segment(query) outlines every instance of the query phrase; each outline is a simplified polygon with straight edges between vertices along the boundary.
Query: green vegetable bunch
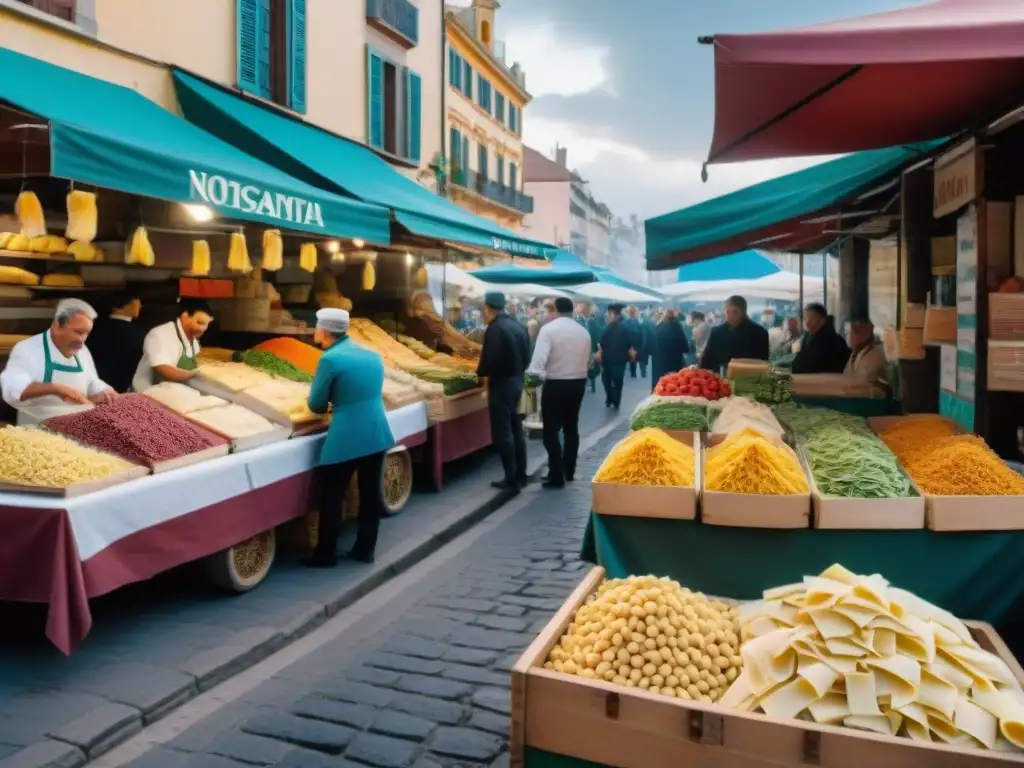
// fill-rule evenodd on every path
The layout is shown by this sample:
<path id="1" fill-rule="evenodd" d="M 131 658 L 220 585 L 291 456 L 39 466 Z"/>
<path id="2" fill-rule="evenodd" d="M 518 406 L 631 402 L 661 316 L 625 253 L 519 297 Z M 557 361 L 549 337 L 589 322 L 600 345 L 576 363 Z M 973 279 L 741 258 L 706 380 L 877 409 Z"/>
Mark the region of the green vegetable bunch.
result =
<path id="1" fill-rule="evenodd" d="M 775 405 L 792 401 L 792 377 L 788 374 L 776 371 L 750 376 L 741 376 L 731 380 L 733 396 L 743 396 L 764 404 Z"/>
<path id="2" fill-rule="evenodd" d="M 529 373 L 525 374 L 524 385 L 526 389 L 535 389 L 541 386 L 543 382 L 541 378 L 533 374 Z"/>
<path id="3" fill-rule="evenodd" d="M 706 431 L 708 427 L 707 411 L 704 407 L 685 403 L 662 403 L 645 409 L 636 414 L 631 421 L 630 428 L 636 430 L 649 427 L 653 427 L 668 430 L 679 430 Z"/>
<path id="4" fill-rule="evenodd" d="M 450 378 L 442 383 L 444 396 L 452 396 L 479 387 L 479 383 L 476 377 L 463 377 Z"/>
<path id="5" fill-rule="evenodd" d="M 803 406 L 793 402 L 776 406 L 773 410 L 780 421 L 797 437 L 803 439 L 810 438 L 827 427 L 839 426 L 850 432 L 869 435 L 873 434 L 865 419 L 858 416 L 826 408 Z"/>
<path id="6" fill-rule="evenodd" d="M 314 378 L 309 374 L 286 361 L 269 352 L 258 350 L 250 350 L 235 354 L 236 362 L 243 362 L 251 367 L 264 371 L 277 377 L 297 382 L 308 383 Z"/>
<path id="7" fill-rule="evenodd" d="M 821 428 L 802 444 L 819 490 L 823 495 L 865 499 L 902 498 L 914 495 L 907 477 L 896 458 L 880 439 L 873 434 L 851 429 L 844 425 L 836 423 Z"/>

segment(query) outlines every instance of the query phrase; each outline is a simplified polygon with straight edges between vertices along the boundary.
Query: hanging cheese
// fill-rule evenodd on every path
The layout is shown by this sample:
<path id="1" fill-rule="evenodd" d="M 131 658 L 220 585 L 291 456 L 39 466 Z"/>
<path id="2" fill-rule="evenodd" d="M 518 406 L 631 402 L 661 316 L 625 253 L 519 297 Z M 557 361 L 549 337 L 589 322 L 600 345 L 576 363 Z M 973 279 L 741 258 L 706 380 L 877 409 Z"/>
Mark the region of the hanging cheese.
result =
<path id="1" fill-rule="evenodd" d="M 252 271 L 252 265 L 249 257 L 245 235 L 241 232 L 231 233 L 230 240 L 229 256 L 227 266 L 230 271 L 246 274 Z"/>
<path id="2" fill-rule="evenodd" d="M 313 243 L 304 243 L 300 248 L 300 267 L 304 270 L 311 273 L 316 271 L 318 260 L 317 246 Z"/>
<path id="3" fill-rule="evenodd" d="M 35 193 L 27 190 L 21 192 L 15 202 L 15 212 L 21 227 L 21 234 L 29 238 L 41 236 L 46 234 L 45 216 L 39 199 Z"/>
<path id="4" fill-rule="evenodd" d="M 363 267 L 362 280 L 362 287 L 364 291 L 371 291 L 374 289 L 376 282 L 375 268 L 372 262 L 366 262 Z"/>
<path id="5" fill-rule="evenodd" d="M 155 254 L 149 240 L 147 230 L 143 227 L 138 227 L 135 231 L 132 237 L 126 261 L 127 264 L 140 265 L 150 267 L 155 264 Z"/>
<path id="6" fill-rule="evenodd" d="M 271 271 L 275 271 L 280 270 L 283 266 L 283 242 L 280 231 L 275 229 L 264 230 L 262 243 L 263 247 L 263 252 L 261 268 Z"/>
<path id="7" fill-rule="evenodd" d="M 420 287 L 426 287 L 428 279 L 427 270 L 422 266 L 415 272 L 415 284 Z"/>
<path id="8" fill-rule="evenodd" d="M 81 276 L 74 274 L 53 273 L 45 275 L 42 280 L 42 285 L 49 287 L 74 288 L 80 288 L 84 286 L 84 282 Z"/>
<path id="9" fill-rule="evenodd" d="M 66 237 L 71 240 L 91 242 L 96 238 L 98 223 L 97 199 L 95 193 L 73 190 L 67 196 L 67 205 L 68 221 L 66 231 Z"/>
<path id="10" fill-rule="evenodd" d="M 211 256 L 209 243 L 204 240 L 193 241 L 193 248 L 191 274 L 198 276 L 204 276 L 209 274 L 211 267 Z"/>
<path id="11" fill-rule="evenodd" d="M 0 249 L 3 249 L 7 247 L 8 242 L 15 236 L 14 233 L 6 232 L 0 232 Z"/>
<path id="12" fill-rule="evenodd" d="M 0 284 L 23 285 L 35 286 L 39 284 L 40 280 L 39 276 L 33 273 L 21 268 L 9 266 L 0 266 Z"/>
<path id="13" fill-rule="evenodd" d="M 61 237 L 50 235 L 42 235 L 44 236 L 33 237 L 30 242 L 30 250 L 37 253 L 50 254 L 63 253 L 67 251 L 68 247 L 68 241 Z"/>
<path id="14" fill-rule="evenodd" d="M 74 241 L 67 248 L 67 252 L 73 256 L 77 262 L 90 262 L 102 260 L 102 251 L 91 243 L 82 241 Z"/>

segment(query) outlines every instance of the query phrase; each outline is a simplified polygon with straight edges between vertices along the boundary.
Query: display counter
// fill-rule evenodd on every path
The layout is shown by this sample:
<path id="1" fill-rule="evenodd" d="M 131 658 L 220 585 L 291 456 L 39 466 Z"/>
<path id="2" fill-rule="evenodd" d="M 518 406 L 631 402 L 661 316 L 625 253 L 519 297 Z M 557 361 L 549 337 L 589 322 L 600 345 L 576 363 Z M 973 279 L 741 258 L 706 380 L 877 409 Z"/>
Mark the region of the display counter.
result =
<path id="1" fill-rule="evenodd" d="M 1013 613 L 1024 597 L 1024 577 L 1018 564 L 1024 559 L 1024 531 L 943 533 L 926 530 L 833 530 L 718 527 L 693 521 L 591 515 L 584 537 L 581 558 L 604 567 L 612 579 L 645 572 L 672 577 L 692 590 L 744 600 L 760 598 L 762 590 L 783 583 L 794 573 L 817 573 L 837 562 L 859 573 L 884 573 L 887 579 L 956 614 L 999 625 Z"/>
<path id="2" fill-rule="evenodd" d="M 49 604 L 46 634 L 63 653 L 71 654 L 91 628 L 89 599 L 229 548 L 310 511 L 312 475 L 325 434 L 301 437 L 146 477 L 77 498 L 57 498 L 25 493 L 0 493 L 0 599 Z M 425 443 L 428 424 L 425 404 L 417 403 L 387 413 L 396 441 L 409 447 Z"/>

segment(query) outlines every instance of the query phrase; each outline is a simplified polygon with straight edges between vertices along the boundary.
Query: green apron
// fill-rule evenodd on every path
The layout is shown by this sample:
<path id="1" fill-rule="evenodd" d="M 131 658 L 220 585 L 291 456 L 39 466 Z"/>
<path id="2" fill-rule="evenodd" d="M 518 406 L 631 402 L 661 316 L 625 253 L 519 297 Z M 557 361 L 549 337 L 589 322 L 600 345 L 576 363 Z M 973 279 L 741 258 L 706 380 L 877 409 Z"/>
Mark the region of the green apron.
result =
<path id="1" fill-rule="evenodd" d="M 181 329 L 179 323 L 175 322 L 174 327 L 182 348 L 182 353 L 176 365 L 179 369 L 187 371 L 195 371 L 198 367 L 196 360 L 197 353 L 194 340 L 191 344 L 186 342 Z"/>
<path id="2" fill-rule="evenodd" d="M 80 374 L 84 372 L 83 368 L 79 360 L 77 355 L 74 356 L 75 366 L 65 365 L 53 362 L 48 342 L 46 337 L 49 332 L 47 331 L 42 335 L 42 340 L 44 355 L 44 372 L 43 383 L 53 383 L 53 377 L 55 372 L 76 374 Z"/>

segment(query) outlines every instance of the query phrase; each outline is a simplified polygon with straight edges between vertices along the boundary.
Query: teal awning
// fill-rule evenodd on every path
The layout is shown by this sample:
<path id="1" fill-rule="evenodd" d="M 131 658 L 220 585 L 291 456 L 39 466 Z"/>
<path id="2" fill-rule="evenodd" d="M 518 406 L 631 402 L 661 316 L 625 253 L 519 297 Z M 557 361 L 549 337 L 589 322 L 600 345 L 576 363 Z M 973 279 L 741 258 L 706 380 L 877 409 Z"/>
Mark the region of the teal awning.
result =
<path id="1" fill-rule="evenodd" d="M 816 252 L 835 236 L 828 237 L 826 230 L 836 230 L 836 221 L 806 221 L 810 217 L 834 210 L 838 205 L 868 191 L 941 145 L 942 140 L 909 146 L 901 146 L 855 153 L 733 192 L 678 211 L 647 220 L 645 226 L 648 268 L 663 269 L 739 251 L 754 246 L 784 250 Z"/>
<path id="2" fill-rule="evenodd" d="M 592 269 L 594 276 L 593 281 L 616 286 L 645 294 L 656 300 L 664 299 L 661 294 L 648 286 L 633 282 L 622 277 L 610 268 L 604 267 L 590 267 L 575 254 L 566 250 L 560 249 L 553 254 L 552 259 L 553 264 L 556 269 Z"/>
<path id="3" fill-rule="evenodd" d="M 573 256 L 569 261 L 555 254 L 550 268 L 534 268 L 515 265 L 500 265 L 473 270 L 470 274 L 483 281 L 494 284 L 533 284 L 548 287 L 567 287 L 595 282 L 598 278 L 595 270 Z"/>
<path id="4" fill-rule="evenodd" d="M 51 175 L 90 185 L 180 203 L 206 203 L 224 217 L 336 237 L 359 238 L 378 244 L 390 244 L 390 213 L 384 208 L 357 202 L 321 190 L 241 152 L 130 89 L 100 80 L 0 47 L 0 100 L 49 122 Z"/>
<path id="5" fill-rule="evenodd" d="M 507 252 L 514 255 L 543 258 L 553 246 L 523 237 L 469 212 L 430 191 L 398 171 L 368 148 L 235 95 L 217 86 L 180 71 L 175 71 L 174 78 L 181 109 L 186 118 L 207 131 L 309 183 L 366 201 L 391 208 L 397 221 L 412 233 L 434 239 Z"/>
<path id="6" fill-rule="evenodd" d="M 720 256 L 704 261 L 685 265 L 679 268 L 677 276 L 678 282 L 702 282 L 724 280 L 752 280 L 780 272 L 781 268 L 771 259 L 755 250 L 749 249 L 742 252 Z"/>

